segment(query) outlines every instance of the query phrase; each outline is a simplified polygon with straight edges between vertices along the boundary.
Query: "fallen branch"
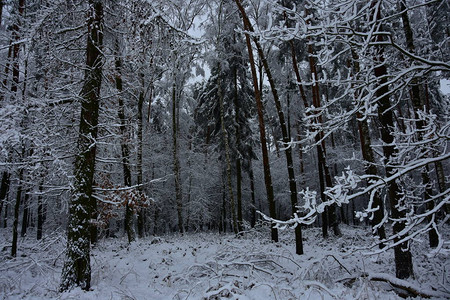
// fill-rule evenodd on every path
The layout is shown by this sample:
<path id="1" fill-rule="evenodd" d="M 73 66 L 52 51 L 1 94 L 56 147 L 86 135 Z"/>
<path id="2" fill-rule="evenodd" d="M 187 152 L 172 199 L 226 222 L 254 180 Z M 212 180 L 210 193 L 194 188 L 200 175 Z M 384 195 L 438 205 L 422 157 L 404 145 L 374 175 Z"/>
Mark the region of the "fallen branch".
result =
<path id="1" fill-rule="evenodd" d="M 308 287 L 313 287 L 318 288 L 325 291 L 333 298 L 337 299 L 338 297 L 332 292 L 323 284 L 317 281 L 303 281 L 304 285 Z"/>
<path id="2" fill-rule="evenodd" d="M 399 279 L 391 275 L 382 273 L 364 273 L 359 276 L 355 276 L 343 278 L 336 281 L 337 282 L 348 281 L 353 282 L 357 279 L 361 277 L 365 277 L 372 281 L 376 281 L 385 282 L 396 288 L 407 292 L 409 296 L 417 297 L 418 296 L 425 298 L 445 298 L 450 299 L 450 295 L 446 293 L 431 290 L 427 290 L 422 288 L 416 284 L 411 283 L 405 280 Z M 396 291 L 398 295 L 400 293 Z"/>

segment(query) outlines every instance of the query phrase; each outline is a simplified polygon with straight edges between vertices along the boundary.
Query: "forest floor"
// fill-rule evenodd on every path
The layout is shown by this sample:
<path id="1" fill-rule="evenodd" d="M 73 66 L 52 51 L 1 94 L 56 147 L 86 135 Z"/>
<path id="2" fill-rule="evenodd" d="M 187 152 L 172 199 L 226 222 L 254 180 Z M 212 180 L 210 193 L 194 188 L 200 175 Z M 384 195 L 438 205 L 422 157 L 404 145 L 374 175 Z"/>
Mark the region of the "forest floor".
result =
<path id="1" fill-rule="evenodd" d="M 230 234 L 206 233 L 191 233 L 181 236 L 176 234 L 141 239 L 128 245 L 126 238 L 102 239 L 92 249 L 92 291 L 86 292 L 78 288 L 62 293 L 57 292 L 64 258 L 65 238 L 64 233 L 54 233 L 46 236 L 39 242 L 30 237 L 20 239 L 17 258 L 9 257 L 11 243 L 9 230 L 0 229 L 0 299 L 209 299 L 278 299 L 403 299 L 398 295 L 411 296 L 411 291 L 433 294 L 432 299 L 450 299 L 450 263 L 448 250 L 432 256 L 425 240 L 421 243 L 415 242 L 412 247 L 415 277 L 406 281 L 395 280 L 393 250 L 375 255 L 365 255 L 363 251 L 356 251 L 358 247 L 365 247 L 375 242 L 368 229 L 342 226 L 342 236 L 323 239 L 319 228 L 304 229 L 304 255 L 295 256 L 293 232 L 289 230 L 280 232 L 280 243 L 271 243 L 267 229 L 249 232 L 239 238 Z"/>

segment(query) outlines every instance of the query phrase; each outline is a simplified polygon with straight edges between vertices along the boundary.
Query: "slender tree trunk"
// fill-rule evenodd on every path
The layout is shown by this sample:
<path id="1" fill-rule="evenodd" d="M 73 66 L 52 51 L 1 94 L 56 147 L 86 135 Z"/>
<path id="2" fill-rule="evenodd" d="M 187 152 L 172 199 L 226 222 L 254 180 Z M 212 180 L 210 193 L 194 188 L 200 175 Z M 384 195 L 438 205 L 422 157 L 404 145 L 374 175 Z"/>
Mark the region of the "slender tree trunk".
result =
<path id="1" fill-rule="evenodd" d="M 138 139 L 137 162 L 137 179 L 138 189 L 142 194 L 143 190 L 142 184 L 143 182 L 143 111 L 144 95 L 145 91 L 144 86 L 144 74 L 140 72 L 139 76 L 141 81 L 141 90 L 139 95 L 137 111 L 138 125 L 137 135 Z M 141 239 L 144 235 L 144 214 L 143 210 L 139 210 L 138 212 L 137 221 L 138 235 Z M 126 216 L 128 215 L 127 221 L 131 229 L 132 223 L 132 212 L 127 204 L 126 211 Z M 131 185 L 131 178 L 130 183 Z"/>
<path id="2" fill-rule="evenodd" d="M 10 174 L 6 171 L 4 171 L 2 177 L 0 188 L 0 218 L 2 212 L 3 206 L 6 201 L 6 197 L 9 189 L 10 181 Z"/>
<path id="3" fill-rule="evenodd" d="M 192 164 L 191 160 L 192 146 L 192 137 L 191 133 L 189 137 L 188 146 L 189 154 L 187 160 L 187 166 L 189 174 L 188 185 L 188 189 L 186 203 L 187 208 L 186 215 L 186 231 L 190 230 L 190 222 L 191 215 L 190 217 L 191 212 L 190 210 L 191 206 L 191 202 L 192 184 Z"/>
<path id="4" fill-rule="evenodd" d="M 323 170 L 323 174 L 325 178 L 326 187 L 331 187 L 332 185 L 331 175 L 329 169 L 326 158 L 326 148 L 324 138 L 323 131 L 321 131 L 316 135 L 315 140 L 317 144 L 318 163 L 322 165 Z M 312 93 L 313 103 L 314 107 L 318 108 L 321 107 L 319 88 L 318 81 L 318 76 L 317 72 L 316 65 L 313 54 L 313 47 L 310 41 L 308 45 L 309 61 L 310 70 L 313 77 Z M 328 217 L 329 226 L 333 227 L 334 234 L 339 236 L 341 233 L 338 225 L 338 221 L 336 217 L 336 204 L 332 204 L 331 206 L 327 208 L 324 212 L 323 219 L 325 219 Z M 322 122 L 322 115 L 319 115 L 316 119 L 316 123 L 321 124 Z M 325 186 L 322 186 L 321 193 L 323 195 L 325 191 Z M 323 232 L 325 237 L 327 229 L 323 228 Z M 326 200 L 326 196 L 324 195 L 322 197 L 322 201 Z"/>
<path id="5" fill-rule="evenodd" d="M 2 0 L 0 0 L 0 24 L 2 24 L 2 19 L 3 11 L 4 1 Z"/>
<path id="6" fill-rule="evenodd" d="M 5 205 L 4 215 L 3 224 L 2 223 L 3 227 L 3 228 L 7 228 L 8 213 L 9 205 L 7 201 Z"/>
<path id="7" fill-rule="evenodd" d="M 173 167 L 175 179 L 175 198 L 178 220 L 178 228 L 180 233 L 184 233 L 183 222 L 183 214 L 182 191 L 180 171 L 180 165 L 178 151 L 178 142 L 177 138 L 178 134 L 177 117 L 177 105 L 176 88 L 176 84 L 174 81 L 172 88 L 172 130 L 173 152 Z"/>
<path id="8" fill-rule="evenodd" d="M 20 41 L 20 34 L 19 32 L 22 21 L 22 18 L 24 14 L 25 6 L 25 0 L 19 0 L 18 5 L 18 19 L 14 23 L 12 27 L 13 35 L 13 39 L 14 43 L 12 47 L 12 51 L 13 69 L 12 67 L 13 84 L 11 87 L 11 91 L 13 95 L 17 92 L 19 80 L 19 53 L 21 44 Z"/>
<path id="9" fill-rule="evenodd" d="M 362 113 L 357 112 L 356 114 L 362 154 L 363 158 L 366 163 L 365 170 L 365 174 L 375 177 L 379 175 L 375 164 L 375 157 L 373 152 L 368 122 L 366 118 L 363 119 Z M 371 223 L 373 233 L 377 235 L 383 241 L 386 237 L 385 228 L 383 224 L 385 216 L 385 210 L 384 203 L 379 192 L 377 192 L 373 198 L 373 204 L 369 205 L 369 209 L 379 208 L 374 213 Z M 360 71 L 359 58 L 356 52 L 352 50 L 353 70 L 355 77 Z M 379 244 L 380 249 L 384 247 L 384 242 Z M 355 93 L 355 99 L 358 99 L 358 95 Z"/>
<path id="10" fill-rule="evenodd" d="M 248 169 L 250 183 L 251 195 L 251 221 L 250 219 L 251 228 L 255 228 L 254 227 L 256 223 L 256 210 L 255 191 L 254 176 L 251 157 L 250 155 L 249 166 L 249 171 Z M 250 147 L 250 152 L 252 152 L 251 148 Z"/>
<path id="11" fill-rule="evenodd" d="M 316 135 L 316 147 L 318 159 L 319 181 L 322 201 L 326 201 L 326 197 L 324 193 L 325 189 L 325 185 L 330 186 L 332 185 L 330 173 L 326 162 L 325 149 L 325 142 L 320 140 L 323 136 L 323 131 Z M 333 228 L 335 235 L 341 235 L 335 212 L 337 207 L 333 204 L 330 208 L 326 208 L 322 214 L 322 233 L 324 238 L 328 236 L 328 228 L 329 220 Z M 320 100 L 319 87 L 317 81 L 317 73 L 313 53 L 312 45 L 308 44 L 309 60 L 310 70 L 314 77 L 312 88 L 313 105 L 316 107 L 320 107 Z M 292 61 L 293 66 L 296 77 L 297 84 L 305 109 L 309 107 L 309 103 L 308 103 L 301 79 L 295 52 L 293 41 L 288 42 L 290 45 Z M 322 123 L 320 115 L 316 123 Z"/>
<path id="12" fill-rule="evenodd" d="M 224 114 L 225 114 L 224 109 L 222 90 L 221 81 L 221 69 L 219 65 L 218 69 L 217 86 L 218 92 L 218 96 L 220 107 L 220 115 L 222 135 L 223 140 L 225 147 L 226 171 L 227 182 L 227 186 L 228 194 L 230 198 L 232 222 L 233 222 L 233 230 L 236 235 L 240 231 L 238 228 L 236 212 L 236 207 L 234 195 L 232 185 L 232 176 L 231 163 L 229 142 L 228 133 L 225 127 Z"/>
<path id="13" fill-rule="evenodd" d="M 10 70 L 10 66 L 12 53 L 13 46 L 12 44 L 12 40 L 10 40 L 9 43 L 7 58 L 5 65 L 4 72 L 4 78 L 2 84 L 5 91 L 7 90 L 8 86 L 8 75 Z M 0 102 L 2 102 L 5 96 L 5 93 L 0 93 Z"/>
<path id="14" fill-rule="evenodd" d="M 381 125 L 380 129 L 381 133 L 381 138 L 383 142 L 383 151 L 385 159 L 386 176 L 391 176 L 395 173 L 395 169 L 389 164 L 390 159 L 398 153 L 393 143 L 395 139 L 390 130 L 394 127 L 394 120 L 389 97 L 389 90 L 387 78 L 388 73 L 385 63 L 383 46 L 375 46 L 377 53 L 374 58 L 376 66 L 374 70 L 375 75 L 378 80 L 376 88 L 376 94 L 378 106 L 378 114 Z M 401 209 L 404 200 L 402 196 L 402 192 L 396 181 L 393 181 L 388 184 L 388 192 L 390 201 L 391 217 L 395 221 L 393 227 L 394 243 L 400 242 L 405 237 L 401 233 L 405 227 L 405 223 L 406 211 Z M 408 242 L 403 242 L 394 247 L 396 271 L 397 278 L 404 279 L 413 275 L 413 271 L 412 256 L 409 247 Z M 381 18 L 380 7 L 382 2 L 372 1 L 371 7 L 375 10 L 373 18 L 378 23 Z M 376 35 L 375 42 L 383 42 L 383 35 Z M 374 24 L 374 26 L 378 26 L 381 32 L 383 29 L 381 24 Z"/>
<path id="15" fill-rule="evenodd" d="M 425 124 L 421 119 L 420 121 L 418 112 L 425 109 L 426 105 L 425 100 L 423 86 L 420 85 L 418 77 L 411 80 L 411 95 L 416 121 L 417 134 L 419 141 L 423 141 L 423 132 Z M 415 53 L 413 33 L 410 25 L 409 18 L 406 8 L 406 4 L 405 0 L 400 0 L 400 9 L 402 16 L 403 27 L 407 46 L 409 52 Z M 425 188 L 424 195 L 424 201 L 425 201 L 427 210 L 431 210 L 434 208 L 435 204 L 432 199 L 432 190 L 430 186 L 430 181 L 428 169 L 427 165 L 421 173 L 422 181 Z M 428 231 L 429 235 L 429 243 L 430 247 L 434 248 L 438 247 L 439 239 L 436 228 L 432 228 Z M 431 222 L 432 216 L 428 216 L 428 222 Z"/>
<path id="16" fill-rule="evenodd" d="M 98 128 L 99 105 L 102 74 L 102 68 L 103 60 L 101 51 L 103 44 L 103 1 L 89 0 L 89 13 L 87 21 L 88 30 L 85 79 L 81 95 L 82 96 L 78 146 L 78 153 L 75 159 L 74 190 L 72 200 L 69 207 L 69 220 L 67 232 L 67 241 L 66 260 L 63 268 L 60 289 L 62 291 L 78 286 L 85 290 L 89 290 L 91 283 L 90 250 L 90 220 L 94 207 L 93 188 L 96 154 L 96 143 Z"/>
<path id="17" fill-rule="evenodd" d="M 21 229 L 21 237 L 25 237 L 27 232 L 29 216 L 29 191 L 26 191 L 25 194 L 23 204 L 23 211 Z"/>
<path id="18" fill-rule="evenodd" d="M 38 203 L 38 207 L 37 226 L 37 240 L 39 240 L 42 238 L 44 219 L 44 212 L 42 198 L 43 186 L 43 182 L 41 182 L 39 186 Z"/>
<path id="19" fill-rule="evenodd" d="M 282 137 L 285 150 L 284 150 L 288 174 L 289 181 L 290 195 L 292 215 L 296 214 L 298 201 L 297 196 L 297 189 L 294 169 L 292 151 L 292 147 L 290 147 L 291 138 L 288 133 L 288 129 L 284 114 L 278 94 L 278 91 L 267 60 L 265 56 L 262 48 L 258 40 L 254 39 L 260 59 L 261 59 L 264 69 L 270 85 L 274 100 L 282 133 Z M 301 224 L 297 224 L 295 228 L 296 250 L 296 254 L 300 255 L 303 254 L 302 233 L 301 228 Z M 250 31 L 253 31 L 253 28 L 249 27 Z"/>
<path id="20" fill-rule="evenodd" d="M 11 251 L 11 257 L 15 257 L 17 253 L 18 229 L 18 223 L 22 193 L 22 189 L 23 171 L 24 173 L 23 168 L 20 168 L 19 172 L 17 189 L 16 196 L 16 200 L 14 208 L 13 230 L 12 246 Z"/>
<path id="21" fill-rule="evenodd" d="M 242 202 L 242 179 L 241 152 L 242 148 L 241 135 L 241 126 L 239 118 L 240 112 L 240 108 L 238 96 L 238 88 L 237 71 L 237 67 L 233 67 L 234 91 L 234 95 L 233 99 L 235 110 L 235 116 L 236 142 L 238 154 L 236 160 L 236 187 L 237 209 L 237 213 L 238 231 L 241 232 L 243 231 L 243 225 Z M 232 37 L 235 39 L 235 36 Z"/>
<path id="22" fill-rule="evenodd" d="M 223 180 L 222 189 L 222 215 L 221 215 L 223 227 L 223 232 L 225 233 L 227 230 L 227 223 L 226 204 L 226 198 L 225 177 L 222 173 L 222 182 Z"/>
<path id="23" fill-rule="evenodd" d="M 266 137 L 266 133 L 264 121 L 263 107 L 257 76 L 254 57 L 253 56 L 253 51 L 249 34 L 245 34 L 251 70 L 256 101 L 259 125 L 260 138 L 262 150 L 264 173 L 265 184 L 269 208 L 269 214 L 271 218 L 276 219 L 276 212 L 273 188 L 269 160 Z M 251 31 L 250 24 L 240 0 L 235 0 L 244 22 L 244 29 Z M 278 230 L 272 224 L 271 231 L 271 237 L 273 241 L 278 242 Z"/>
<path id="24" fill-rule="evenodd" d="M 25 4 L 25 0 L 19 0 L 18 5 L 18 12 L 17 19 L 14 23 L 12 27 L 14 44 L 12 47 L 12 74 L 13 78 L 11 88 L 11 93 L 13 97 L 17 96 L 16 94 L 18 89 L 19 79 L 19 58 L 20 42 L 19 44 L 20 36 L 19 30 L 22 22 L 22 18 L 24 14 Z M 19 212 L 22 193 L 23 167 L 21 167 L 19 171 L 18 186 L 17 188 L 16 201 L 14 209 L 13 234 L 11 256 L 15 257 L 17 253 L 18 226 Z M 23 149 L 22 154 L 26 153 Z"/>
<path id="25" fill-rule="evenodd" d="M 116 88 L 119 94 L 118 97 L 118 102 L 119 106 L 118 111 L 118 117 L 120 121 L 120 126 L 119 126 L 121 137 L 121 146 L 122 164 L 124 184 L 125 187 L 131 187 L 131 172 L 129 164 L 129 153 L 127 132 L 126 125 L 125 111 L 124 106 L 124 102 L 121 94 L 123 90 L 122 73 L 122 61 L 120 55 L 119 46 L 119 42 L 120 41 L 116 40 L 115 45 L 116 49 L 115 52 L 115 69 L 116 73 L 115 78 Z M 125 212 L 125 229 L 127 233 L 128 241 L 130 243 L 135 240 L 135 235 L 133 223 L 133 208 L 130 206 L 129 199 L 126 199 Z M 142 236 L 142 232 L 143 228 L 140 228 L 140 237 Z M 140 105 L 142 110 L 142 103 L 141 105 Z M 141 102 L 141 99 L 138 100 Z"/>

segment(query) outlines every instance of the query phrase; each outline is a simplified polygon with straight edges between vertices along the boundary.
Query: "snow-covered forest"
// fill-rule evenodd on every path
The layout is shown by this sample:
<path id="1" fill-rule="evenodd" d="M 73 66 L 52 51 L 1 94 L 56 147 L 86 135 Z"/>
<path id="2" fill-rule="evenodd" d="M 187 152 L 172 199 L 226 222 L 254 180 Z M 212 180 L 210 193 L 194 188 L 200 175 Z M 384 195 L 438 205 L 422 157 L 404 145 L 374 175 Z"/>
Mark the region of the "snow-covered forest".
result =
<path id="1" fill-rule="evenodd" d="M 0 0 L 0 299 L 396 299 L 408 297 L 450 299 L 450 176 L 450 118 L 450 1 L 444 0 L 51 0 Z"/>

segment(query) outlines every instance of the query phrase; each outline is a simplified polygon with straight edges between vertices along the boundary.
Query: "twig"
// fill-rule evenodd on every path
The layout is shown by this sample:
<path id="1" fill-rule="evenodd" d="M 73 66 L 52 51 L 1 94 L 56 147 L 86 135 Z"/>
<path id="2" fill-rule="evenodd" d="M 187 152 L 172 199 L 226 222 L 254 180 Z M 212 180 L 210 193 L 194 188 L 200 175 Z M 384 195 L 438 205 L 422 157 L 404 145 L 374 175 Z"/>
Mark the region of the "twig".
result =
<path id="1" fill-rule="evenodd" d="M 327 254 L 329 255 L 326 255 L 326 257 L 330 257 L 334 258 L 335 261 L 350 275 L 352 275 L 349 271 L 335 256 L 331 254 Z"/>

